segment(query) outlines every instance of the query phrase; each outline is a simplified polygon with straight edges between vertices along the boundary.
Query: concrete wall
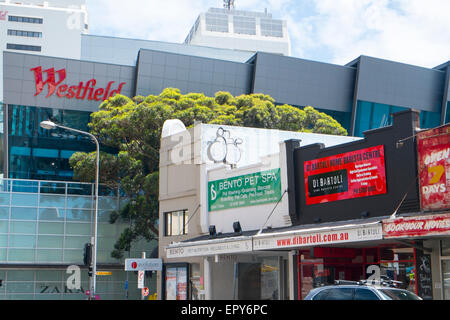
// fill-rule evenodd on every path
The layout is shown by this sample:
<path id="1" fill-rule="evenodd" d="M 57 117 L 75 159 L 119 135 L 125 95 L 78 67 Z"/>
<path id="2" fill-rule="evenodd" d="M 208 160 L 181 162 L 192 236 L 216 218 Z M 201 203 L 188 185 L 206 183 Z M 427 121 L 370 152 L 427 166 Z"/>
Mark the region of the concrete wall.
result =
<path id="1" fill-rule="evenodd" d="M 415 108 L 427 111 L 438 112 L 441 106 L 444 92 L 445 72 L 433 69 L 424 68 L 391 61 L 384 60 L 365 56 L 361 56 L 359 60 L 359 65 L 358 84 L 356 98 L 360 100 L 398 106 Z"/>
<path id="2" fill-rule="evenodd" d="M 352 104 L 356 69 L 352 67 L 342 66 L 271 54 L 263 53 L 258 53 L 256 59 L 253 92 L 258 93 L 263 93 L 271 95 L 277 103 L 283 103 L 300 106 L 305 106 L 310 105 L 316 108 L 328 109 L 337 111 L 350 112 Z"/>

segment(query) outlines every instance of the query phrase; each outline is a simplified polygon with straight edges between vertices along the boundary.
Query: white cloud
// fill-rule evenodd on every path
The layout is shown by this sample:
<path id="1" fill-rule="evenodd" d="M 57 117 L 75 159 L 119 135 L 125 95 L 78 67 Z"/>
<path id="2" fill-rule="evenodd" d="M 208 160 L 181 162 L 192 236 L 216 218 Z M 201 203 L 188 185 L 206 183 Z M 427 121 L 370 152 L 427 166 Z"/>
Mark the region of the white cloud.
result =
<path id="1" fill-rule="evenodd" d="M 340 64 L 346 64 L 361 55 L 366 55 L 428 67 L 433 67 L 449 60 L 450 54 L 450 0 L 445 0 L 236 0 L 236 9 L 263 12 L 265 8 L 276 18 L 286 19 L 291 38 L 292 56 Z M 222 7 L 224 0 L 129 0 L 125 2 L 114 0 L 88 0 L 88 8 L 90 15 L 91 30 L 97 34 L 173 42 L 183 42 L 199 13 L 211 7 Z"/>
<path id="2" fill-rule="evenodd" d="M 91 24 L 91 29 L 95 30 L 96 34 L 114 35 L 114 36 L 175 42 L 182 42 L 187 35 L 197 16 L 204 8 L 202 1 L 156 0 L 145 1 L 141 0 L 129 0 L 125 1 L 109 0 L 89 0 L 88 7 Z"/>
<path id="3" fill-rule="evenodd" d="M 305 55 L 309 50 L 315 52 L 319 50 L 329 52 L 330 62 L 344 64 L 354 59 L 360 55 L 366 55 L 428 67 L 433 67 L 450 59 L 450 20 L 448 16 L 450 9 L 450 1 L 444 0 L 340 0 L 314 0 L 316 13 L 296 24 L 290 23 L 291 35 L 296 44 L 293 48 L 293 54 Z M 294 16 L 289 18 L 294 21 Z"/>

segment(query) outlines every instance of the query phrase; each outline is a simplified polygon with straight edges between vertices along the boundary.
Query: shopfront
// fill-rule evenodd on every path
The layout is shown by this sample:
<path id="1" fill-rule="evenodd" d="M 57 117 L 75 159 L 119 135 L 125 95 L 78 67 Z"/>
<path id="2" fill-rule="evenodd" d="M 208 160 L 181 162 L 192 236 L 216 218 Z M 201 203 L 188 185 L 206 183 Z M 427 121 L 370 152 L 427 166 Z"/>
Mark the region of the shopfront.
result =
<path id="1" fill-rule="evenodd" d="M 440 245 L 440 259 L 441 267 L 442 287 L 442 298 L 445 300 L 450 300 L 450 239 L 444 239 L 446 240 L 441 240 Z"/>
<path id="2" fill-rule="evenodd" d="M 326 285 L 334 284 L 335 280 L 346 280 L 350 281 L 371 280 L 377 282 L 383 279 L 389 279 L 396 281 L 397 287 L 405 289 L 417 294 L 418 290 L 416 281 L 417 277 L 416 270 L 416 249 L 396 244 L 388 244 L 372 247 L 355 248 L 341 247 L 317 247 L 306 250 L 299 250 L 297 257 L 298 279 L 298 298 L 301 300 L 314 288 Z"/>

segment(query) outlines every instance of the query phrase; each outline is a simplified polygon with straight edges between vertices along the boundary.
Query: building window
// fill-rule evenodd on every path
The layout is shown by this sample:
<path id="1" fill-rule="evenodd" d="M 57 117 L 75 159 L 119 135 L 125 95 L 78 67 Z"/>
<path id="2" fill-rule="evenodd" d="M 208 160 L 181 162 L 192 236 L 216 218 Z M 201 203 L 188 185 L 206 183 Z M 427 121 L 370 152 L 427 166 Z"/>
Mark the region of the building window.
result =
<path id="1" fill-rule="evenodd" d="M 450 101 L 448 102 L 447 103 L 445 118 L 445 124 L 450 123 Z"/>
<path id="2" fill-rule="evenodd" d="M 234 33 L 241 34 L 256 35 L 256 21 L 254 17 L 234 16 L 233 21 L 234 19 Z"/>
<path id="3" fill-rule="evenodd" d="M 43 19 L 41 18 L 26 17 L 18 16 L 8 16 L 8 21 L 13 22 L 29 23 L 38 24 L 43 24 Z"/>
<path id="4" fill-rule="evenodd" d="M 358 101 L 357 106 L 354 136 L 363 136 L 363 132 L 369 130 L 388 126 L 392 125 L 392 115 L 397 112 L 409 109 L 409 108 L 364 101 Z M 441 116 L 439 111 L 435 112 L 420 110 L 420 128 L 430 128 L 439 126 Z"/>
<path id="5" fill-rule="evenodd" d="M 8 29 L 7 34 L 10 36 L 18 36 L 27 37 L 42 38 L 42 32 L 25 31 L 21 30 L 16 30 Z"/>
<path id="6" fill-rule="evenodd" d="M 7 45 L 7 49 L 13 50 L 17 50 L 30 51 L 41 52 L 41 46 L 26 45 L 18 44 L 12 44 L 8 43 Z"/>
<path id="7" fill-rule="evenodd" d="M 362 137 L 364 132 L 368 130 L 384 127 L 392 125 L 392 114 L 401 111 L 409 109 L 407 108 L 365 101 L 358 101 L 357 105 L 355 127 L 353 136 L 357 136 Z"/>
<path id="8" fill-rule="evenodd" d="M 218 14 L 206 13 L 205 16 L 206 29 L 207 31 L 228 32 L 228 16 L 224 14 Z"/>
<path id="9" fill-rule="evenodd" d="M 165 235 L 167 236 L 186 235 L 188 232 L 188 228 L 187 224 L 188 218 L 188 210 L 178 210 L 180 211 L 166 212 L 165 215 Z"/>
<path id="10" fill-rule="evenodd" d="M 282 20 L 278 20 L 262 18 L 260 19 L 261 35 L 264 36 L 277 37 L 282 38 L 283 36 L 283 24 Z"/>

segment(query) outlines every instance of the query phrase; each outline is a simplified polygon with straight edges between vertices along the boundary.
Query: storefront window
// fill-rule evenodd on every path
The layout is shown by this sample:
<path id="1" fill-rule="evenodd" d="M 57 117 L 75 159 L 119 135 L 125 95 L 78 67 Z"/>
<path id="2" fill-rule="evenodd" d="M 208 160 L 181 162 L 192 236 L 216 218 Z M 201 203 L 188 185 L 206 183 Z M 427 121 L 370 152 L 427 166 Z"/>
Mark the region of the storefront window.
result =
<path id="1" fill-rule="evenodd" d="M 373 248 L 316 248 L 306 251 L 299 251 L 298 261 L 299 275 L 299 298 L 303 299 L 312 289 L 321 286 L 334 284 L 335 280 L 345 280 L 350 281 L 371 280 L 380 281 L 389 279 L 395 281 L 398 287 L 406 289 L 412 292 L 416 293 L 415 271 L 415 256 L 413 248 L 379 247 Z"/>
<path id="2" fill-rule="evenodd" d="M 266 258 L 261 258 L 261 300 L 280 300 L 280 287 L 279 283 L 280 277 L 280 272 L 279 257 L 270 257 Z"/>
<path id="3" fill-rule="evenodd" d="M 442 266 L 441 264 L 442 276 L 443 298 L 445 300 L 450 300 L 450 240 L 442 240 L 441 243 L 441 255 L 443 259 L 441 260 Z"/>
<path id="4" fill-rule="evenodd" d="M 450 259 L 444 259 L 446 260 L 442 260 L 442 272 L 443 290 L 443 299 L 446 300 L 450 300 Z"/>
<path id="5" fill-rule="evenodd" d="M 441 243 L 441 255 L 444 256 L 450 256 L 450 240 L 442 240 Z"/>
<path id="6" fill-rule="evenodd" d="M 187 300 L 188 296 L 188 268 L 186 263 L 182 265 L 168 265 L 165 270 L 165 296 L 166 300 Z"/>
<path id="7" fill-rule="evenodd" d="M 200 291 L 201 293 L 202 287 L 202 280 L 200 272 L 200 265 L 198 264 L 191 264 L 190 267 L 190 276 L 191 292 L 191 296 L 190 300 L 201 300 Z"/>

